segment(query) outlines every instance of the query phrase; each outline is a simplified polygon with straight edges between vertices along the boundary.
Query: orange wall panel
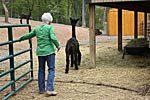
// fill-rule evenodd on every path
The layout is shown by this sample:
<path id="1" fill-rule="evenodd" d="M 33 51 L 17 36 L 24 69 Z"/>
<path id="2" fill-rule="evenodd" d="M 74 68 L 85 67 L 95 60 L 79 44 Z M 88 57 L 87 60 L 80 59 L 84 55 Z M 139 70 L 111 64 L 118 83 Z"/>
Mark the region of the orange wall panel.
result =
<path id="1" fill-rule="evenodd" d="M 134 12 L 132 11 L 123 10 L 122 13 L 122 32 L 123 36 L 135 35 L 134 34 Z M 110 9 L 107 16 L 107 20 L 108 34 L 111 35 L 116 35 L 114 36 L 118 35 L 118 10 L 113 8 L 111 9 Z M 144 23 L 144 13 L 138 12 L 138 35 L 142 35 L 141 29 L 141 25 L 143 21 Z"/>

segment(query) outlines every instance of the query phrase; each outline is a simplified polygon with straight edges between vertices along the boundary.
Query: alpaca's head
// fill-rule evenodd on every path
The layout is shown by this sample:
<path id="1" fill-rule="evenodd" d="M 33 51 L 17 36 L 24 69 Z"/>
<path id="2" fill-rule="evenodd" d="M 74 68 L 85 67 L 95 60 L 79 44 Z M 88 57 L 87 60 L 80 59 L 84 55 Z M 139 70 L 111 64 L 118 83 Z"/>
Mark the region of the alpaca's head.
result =
<path id="1" fill-rule="evenodd" d="M 78 19 L 74 19 L 70 18 L 71 22 L 72 27 L 73 26 L 76 26 L 76 24 L 79 20 L 79 17 Z"/>

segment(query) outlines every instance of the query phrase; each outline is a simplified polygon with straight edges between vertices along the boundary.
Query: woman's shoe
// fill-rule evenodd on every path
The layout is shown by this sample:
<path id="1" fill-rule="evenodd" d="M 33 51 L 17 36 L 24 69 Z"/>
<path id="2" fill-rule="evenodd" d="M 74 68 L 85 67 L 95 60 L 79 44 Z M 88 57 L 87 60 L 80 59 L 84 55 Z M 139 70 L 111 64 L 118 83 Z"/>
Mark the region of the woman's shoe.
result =
<path id="1" fill-rule="evenodd" d="M 46 92 L 44 91 L 39 91 L 39 94 L 44 94 Z"/>
<path id="2" fill-rule="evenodd" d="M 56 96 L 57 94 L 57 92 L 53 91 L 47 91 L 46 94 L 47 98 L 49 96 Z"/>

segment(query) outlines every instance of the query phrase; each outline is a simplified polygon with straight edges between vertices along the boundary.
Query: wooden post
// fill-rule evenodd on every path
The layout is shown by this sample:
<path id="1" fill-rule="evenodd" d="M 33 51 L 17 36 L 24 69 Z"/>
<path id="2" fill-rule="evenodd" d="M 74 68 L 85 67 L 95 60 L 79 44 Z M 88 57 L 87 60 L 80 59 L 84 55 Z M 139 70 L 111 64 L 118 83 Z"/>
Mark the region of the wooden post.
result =
<path id="1" fill-rule="evenodd" d="M 118 9 L 118 51 L 122 51 L 122 9 Z"/>
<path id="2" fill-rule="evenodd" d="M 89 4 L 89 38 L 90 52 L 90 60 L 92 67 L 96 67 L 96 48 L 95 33 L 95 5 Z"/>
<path id="3" fill-rule="evenodd" d="M 138 12 L 136 11 L 134 11 L 134 37 L 135 39 L 138 38 Z"/>
<path id="4" fill-rule="evenodd" d="M 144 38 L 147 38 L 147 13 L 145 11 L 144 16 Z"/>

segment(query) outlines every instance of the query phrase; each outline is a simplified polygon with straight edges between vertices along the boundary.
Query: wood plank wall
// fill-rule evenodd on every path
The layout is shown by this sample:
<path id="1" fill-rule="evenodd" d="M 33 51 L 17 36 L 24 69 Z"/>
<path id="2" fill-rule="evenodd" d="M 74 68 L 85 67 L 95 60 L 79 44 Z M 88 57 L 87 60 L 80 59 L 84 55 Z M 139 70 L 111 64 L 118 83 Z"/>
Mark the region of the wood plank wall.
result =
<path id="1" fill-rule="evenodd" d="M 134 13 L 133 11 L 123 10 L 122 9 L 123 13 L 122 11 L 122 18 L 123 16 L 122 21 L 122 34 L 123 36 L 134 35 Z M 108 30 L 107 30 L 109 35 L 118 35 L 118 10 L 113 8 L 109 10 L 107 17 L 107 24 Z M 141 27 L 142 29 L 141 25 L 143 21 L 144 24 L 144 13 L 140 12 L 138 12 L 138 35 L 142 35 L 142 32 Z"/>

